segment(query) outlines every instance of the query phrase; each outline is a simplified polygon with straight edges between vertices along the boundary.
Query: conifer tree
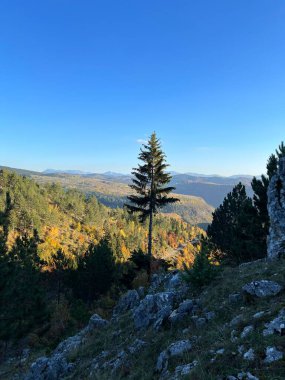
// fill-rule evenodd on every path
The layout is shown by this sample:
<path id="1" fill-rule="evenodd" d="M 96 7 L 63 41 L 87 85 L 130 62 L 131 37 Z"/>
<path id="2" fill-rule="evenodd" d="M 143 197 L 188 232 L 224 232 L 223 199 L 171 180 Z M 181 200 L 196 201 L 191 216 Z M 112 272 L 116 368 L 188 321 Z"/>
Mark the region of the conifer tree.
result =
<path id="1" fill-rule="evenodd" d="M 261 228 L 258 215 L 256 210 L 252 203 L 252 199 L 246 196 L 245 186 L 240 183 L 233 188 L 233 190 L 225 198 L 222 204 L 217 208 L 213 214 L 213 220 L 207 232 L 210 239 L 225 255 L 224 259 L 237 263 L 259 259 L 265 255 L 266 243 L 262 238 Z"/>
<path id="2" fill-rule="evenodd" d="M 173 197 L 168 196 L 175 188 L 171 186 L 167 186 L 171 179 L 171 175 L 165 171 L 168 166 L 166 163 L 166 157 L 161 148 L 161 144 L 154 131 L 147 144 L 143 144 L 138 159 L 143 163 L 138 165 L 138 167 L 133 169 L 132 173 L 134 177 L 130 186 L 137 194 L 128 196 L 128 200 L 132 203 L 125 205 L 130 213 L 138 213 L 140 222 L 144 222 L 149 218 L 148 241 L 148 254 L 151 258 L 152 252 L 152 241 L 153 219 L 154 215 L 165 205 L 179 201 L 178 199 Z"/>

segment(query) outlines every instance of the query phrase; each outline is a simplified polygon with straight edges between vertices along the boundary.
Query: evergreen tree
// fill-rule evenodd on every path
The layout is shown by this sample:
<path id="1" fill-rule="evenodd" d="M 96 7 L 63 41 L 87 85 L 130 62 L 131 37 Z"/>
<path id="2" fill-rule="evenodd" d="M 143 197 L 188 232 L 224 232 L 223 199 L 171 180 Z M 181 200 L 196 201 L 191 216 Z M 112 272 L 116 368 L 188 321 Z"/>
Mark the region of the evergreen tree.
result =
<path id="1" fill-rule="evenodd" d="M 137 168 L 134 168 L 132 173 L 134 177 L 130 186 L 137 194 L 128 196 L 128 200 L 132 203 L 125 205 L 130 213 L 139 213 L 139 218 L 142 223 L 149 217 L 148 242 L 148 254 L 151 258 L 152 252 L 152 243 L 153 217 L 162 207 L 178 201 L 178 199 L 173 197 L 168 197 L 168 194 L 172 192 L 175 188 L 171 186 L 166 186 L 170 181 L 172 176 L 164 170 L 170 165 L 166 165 L 165 155 L 161 149 L 161 145 L 155 133 L 153 133 L 150 138 L 147 144 L 144 144 L 138 157 L 142 164 L 139 164 Z"/>
<path id="2" fill-rule="evenodd" d="M 73 283 L 74 289 L 74 293 L 84 300 L 91 302 L 100 295 L 106 293 L 110 288 L 115 278 L 115 261 L 112 249 L 108 238 L 104 238 L 98 245 L 90 245 L 85 255 L 79 259 L 78 267 L 75 273 L 75 280 Z"/>
<path id="3" fill-rule="evenodd" d="M 12 250 L 8 254 L 8 264 L 9 274 L 2 294 L 1 301 L 0 319 L 1 321 L 0 330 L 3 334 L 0 335 L 4 339 L 20 336 L 38 323 L 42 321 L 45 316 L 46 306 L 44 294 L 41 279 L 41 267 L 42 263 L 38 256 L 37 250 L 39 239 L 36 230 L 31 238 L 26 235 L 17 238 Z"/>
<path id="4" fill-rule="evenodd" d="M 213 214 L 213 220 L 211 224 L 208 228 L 208 235 L 211 240 L 221 251 L 225 253 L 225 258 L 236 263 L 257 259 L 263 257 L 266 247 L 266 243 L 262 238 L 262 233 L 257 212 L 250 199 L 246 194 L 245 186 L 240 183 L 233 188 L 233 190 L 225 198 L 221 206 L 217 208 Z"/>

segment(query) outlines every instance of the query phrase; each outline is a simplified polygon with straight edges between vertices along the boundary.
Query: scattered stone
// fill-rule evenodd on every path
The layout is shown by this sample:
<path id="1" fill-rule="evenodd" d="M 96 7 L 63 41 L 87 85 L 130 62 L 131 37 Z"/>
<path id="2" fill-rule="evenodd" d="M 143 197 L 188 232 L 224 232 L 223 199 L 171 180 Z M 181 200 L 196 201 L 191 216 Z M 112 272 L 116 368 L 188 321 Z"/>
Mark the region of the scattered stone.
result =
<path id="1" fill-rule="evenodd" d="M 203 327 L 206 323 L 207 322 L 206 318 L 200 317 L 201 318 L 194 319 L 194 322 L 197 328 L 199 328 Z"/>
<path id="2" fill-rule="evenodd" d="M 245 373 L 246 372 L 241 372 L 236 376 L 227 376 L 227 380 L 258 380 L 260 379 L 254 376 L 249 372 Z"/>
<path id="3" fill-rule="evenodd" d="M 182 365 L 176 367 L 175 370 L 174 380 L 178 379 L 182 376 L 186 376 L 189 375 L 192 370 L 196 367 L 198 363 L 197 361 L 193 361 L 193 362 L 188 364 Z"/>
<path id="4" fill-rule="evenodd" d="M 267 347 L 266 350 L 266 358 L 264 359 L 264 363 L 268 363 L 267 364 L 271 363 L 275 361 L 281 360 L 283 357 L 283 352 L 279 351 L 276 347 Z"/>
<path id="5" fill-rule="evenodd" d="M 258 297 L 258 298 L 262 298 L 270 296 L 274 296 L 278 294 L 282 289 L 282 286 L 277 283 L 277 282 L 266 280 L 260 280 L 258 281 L 254 281 L 247 284 L 242 287 L 243 291 L 247 294 Z"/>
<path id="6" fill-rule="evenodd" d="M 266 329 L 264 330 L 263 331 L 263 336 L 266 336 L 271 335 L 275 333 L 281 334 L 284 333 L 285 327 L 285 308 L 282 308 L 277 317 L 275 318 L 270 322 L 265 324 Z"/>
<path id="7" fill-rule="evenodd" d="M 179 356 L 191 350 L 192 349 L 192 345 L 190 341 L 191 340 L 181 340 L 171 344 L 168 348 L 160 353 L 157 360 L 156 366 L 155 368 L 157 372 L 164 372 L 167 370 L 168 364 L 168 360 L 172 357 Z"/>
<path id="8" fill-rule="evenodd" d="M 255 354 L 253 349 L 251 348 L 246 352 L 244 353 L 243 358 L 244 360 L 251 361 L 255 360 Z"/>
<path id="9" fill-rule="evenodd" d="M 258 319 L 264 316 L 265 314 L 265 312 L 263 311 L 262 311 L 255 313 L 253 316 L 253 318 Z"/>
<path id="10" fill-rule="evenodd" d="M 249 335 L 254 329 L 254 326 L 252 325 L 248 325 L 250 326 L 246 326 L 243 330 L 241 334 L 241 338 L 243 339 Z"/>
<path id="11" fill-rule="evenodd" d="M 232 327 L 235 327 L 239 325 L 243 320 L 243 316 L 242 315 L 238 315 L 232 319 L 230 323 L 231 328 Z"/>

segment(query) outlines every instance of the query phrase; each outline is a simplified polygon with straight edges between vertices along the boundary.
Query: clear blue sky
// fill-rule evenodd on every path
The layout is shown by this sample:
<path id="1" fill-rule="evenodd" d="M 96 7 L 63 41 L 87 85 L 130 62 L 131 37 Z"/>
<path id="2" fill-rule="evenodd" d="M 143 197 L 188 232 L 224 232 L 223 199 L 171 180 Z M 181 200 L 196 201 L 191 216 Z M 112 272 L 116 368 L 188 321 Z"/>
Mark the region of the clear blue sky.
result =
<path id="1" fill-rule="evenodd" d="M 108 170 L 127 172 L 137 164 L 138 141 L 143 140 L 155 130 L 161 139 L 172 170 L 223 174 L 227 175 L 240 173 L 257 174 L 263 171 L 268 156 L 285 137 L 285 0 L 198 0 L 75 0 L 0 0 L 0 164 L 9 166 L 42 170 L 49 167 L 63 169 L 79 169 L 98 172 Z"/>

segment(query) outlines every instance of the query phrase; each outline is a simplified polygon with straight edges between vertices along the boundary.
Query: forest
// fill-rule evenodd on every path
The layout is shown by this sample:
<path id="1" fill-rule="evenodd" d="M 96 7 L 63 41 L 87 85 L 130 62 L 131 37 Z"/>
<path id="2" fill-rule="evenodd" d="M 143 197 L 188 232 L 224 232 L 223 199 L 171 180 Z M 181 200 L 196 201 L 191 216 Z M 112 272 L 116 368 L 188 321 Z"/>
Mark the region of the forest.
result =
<path id="1" fill-rule="evenodd" d="M 147 227 L 139 222 L 138 217 L 121 208 L 111 209 L 100 203 L 94 195 L 86 195 L 78 190 L 70 189 L 66 190 L 59 184 L 50 184 L 40 185 L 31 179 L 6 170 L 0 170 L 0 223 L 1 227 L 0 286 L 0 339 L 4 341 L 17 340 L 26 337 L 53 345 L 64 335 L 82 325 L 92 311 L 99 309 L 106 313 L 110 310 L 120 293 L 129 288 L 144 285 L 147 281 L 145 258 L 144 253 L 147 247 Z M 191 241 L 202 234 L 202 230 L 185 222 L 181 218 L 158 214 L 153 227 L 154 257 L 167 259 L 165 265 L 173 267 L 182 267 L 184 261 L 188 265 L 193 262 L 195 249 Z"/>

